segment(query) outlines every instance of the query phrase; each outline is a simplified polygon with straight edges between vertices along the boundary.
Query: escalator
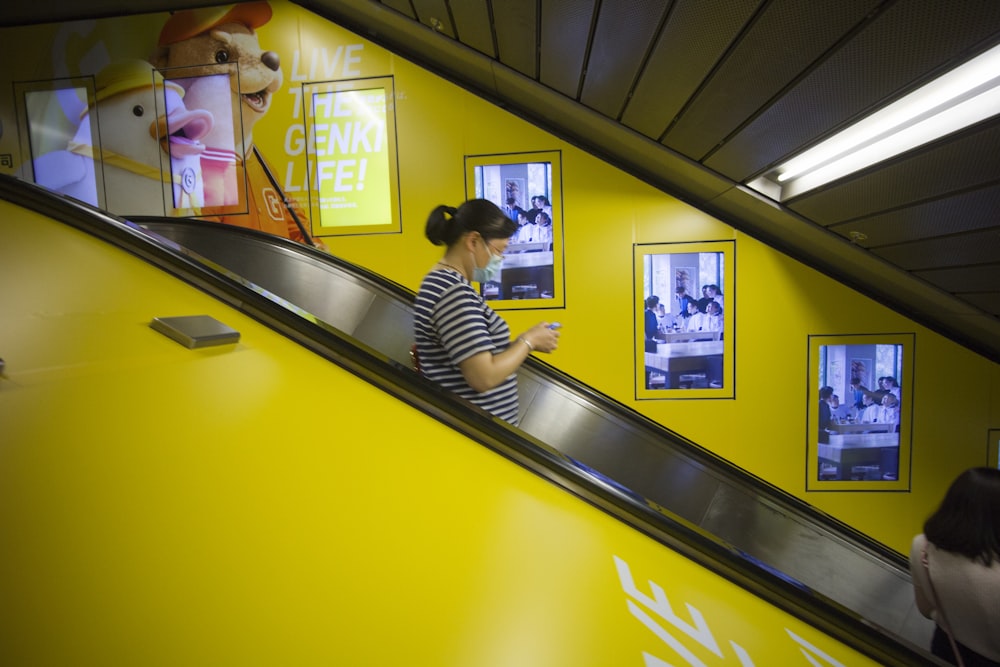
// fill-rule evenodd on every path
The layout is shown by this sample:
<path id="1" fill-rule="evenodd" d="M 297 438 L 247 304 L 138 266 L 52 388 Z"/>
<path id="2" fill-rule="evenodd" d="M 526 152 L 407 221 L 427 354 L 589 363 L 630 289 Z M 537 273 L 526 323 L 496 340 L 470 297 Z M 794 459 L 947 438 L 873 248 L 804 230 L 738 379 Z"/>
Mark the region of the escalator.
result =
<path id="1" fill-rule="evenodd" d="M 461 513 L 442 503 L 437 512 L 453 512 L 471 525 L 482 523 L 487 535 L 470 534 L 476 564 L 486 552 L 505 564 L 519 558 L 516 569 L 537 579 L 537 588 L 548 590 L 543 580 L 561 570 L 571 572 L 579 590 L 560 609 L 578 608 L 590 587 L 598 587 L 590 602 L 601 601 L 611 589 L 629 614 L 622 636 L 653 636 L 663 643 L 636 649 L 636 664 L 669 664 L 657 656 L 675 651 L 697 665 L 697 651 L 736 657 L 744 664 L 793 664 L 763 657 L 781 645 L 798 657 L 832 655 L 808 635 L 815 627 L 835 638 L 846 656 L 855 650 L 882 665 L 936 664 L 909 643 L 927 645 L 919 632 L 909 632 L 912 602 L 904 563 L 895 555 L 657 425 L 535 359 L 528 361 L 521 373 L 522 430 L 513 429 L 430 385 L 409 369 L 410 292 L 368 272 L 321 253 L 254 232 L 204 223 L 147 218 L 128 224 L 6 177 L 0 180 L 2 198 L 96 235 L 181 278 L 402 401 L 384 419 L 413 421 L 411 407 L 432 420 L 417 420 L 415 446 L 434 450 L 406 461 L 416 467 L 427 458 L 441 462 L 439 422 L 445 423 L 461 442 L 478 442 L 556 485 L 601 511 L 636 529 L 624 538 L 616 527 L 613 551 L 599 558 L 614 573 L 612 589 L 599 587 L 594 572 L 579 564 L 590 561 L 594 545 L 565 527 L 583 521 L 572 511 L 556 524 L 538 525 L 528 538 L 511 526 L 533 523 L 526 515 L 506 516 L 505 504 L 465 498 Z M 730 600 L 746 617 L 732 620 L 733 627 L 769 618 L 782 640 L 725 637 L 708 617 L 674 615 L 667 600 L 700 608 L 718 598 Z M 441 468 L 415 469 L 413 477 L 394 475 L 392 484 L 378 489 L 353 481 L 355 493 L 369 492 L 373 502 L 409 490 L 414 512 L 422 508 L 427 483 L 440 482 Z M 318 420 L 323 402 L 316 397 L 301 419 Z M 624 546 L 636 542 L 657 545 L 656 556 Z M 554 624 L 561 629 L 595 613 L 590 610 Z M 542 554 L 562 560 L 557 567 L 539 565 Z M 445 557 L 434 547 L 416 561 Z M 537 603 L 546 611 L 554 604 L 551 593 Z M 496 595 L 503 584 L 475 584 Z M 405 517 L 381 517 L 392 524 L 409 524 Z M 497 476 L 475 473 L 481 486 Z M 362 391 L 347 383 L 338 396 Z M 495 664 L 532 664 L 524 661 L 496 659 Z M 522 599 L 530 585 L 514 586 Z M 868 664 L 859 656 L 841 664 Z M 563 581 L 560 595 L 574 589 Z M 478 624 L 472 634 L 487 632 Z M 489 664 L 477 659 L 463 664 Z"/>

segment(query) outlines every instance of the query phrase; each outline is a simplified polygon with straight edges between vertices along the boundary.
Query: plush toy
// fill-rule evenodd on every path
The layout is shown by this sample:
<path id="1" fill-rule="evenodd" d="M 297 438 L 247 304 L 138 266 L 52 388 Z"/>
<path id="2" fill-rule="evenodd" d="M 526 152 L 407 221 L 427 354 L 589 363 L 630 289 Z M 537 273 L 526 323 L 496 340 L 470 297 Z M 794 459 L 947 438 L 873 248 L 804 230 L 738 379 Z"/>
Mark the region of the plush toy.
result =
<path id="1" fill-rule="evenodd" d="M 257 1 L 228 6 L 176 11 L 165 23 L 159 36 L 158 49 L 151 60 L 160 69 L 178 73 L 178 80 L 186 89 L 189 103 L 212 110 L 219 123 L 205 141 L 207 149 L 202 158 L 202 168 L 206 178 L 206 217 L 230 224 L 257 229 L 312 244 L 308 231 L 308 219 L 299 205 L 282 192 L 271 168 L 253 142 L 253 128 L 269 109 L 273 95 L 283 82 L 279 56 L 260 47 L 256 29 L 270 20 L 273 11 L 266 1 Z M 227 73 L 228 91 L 218 85 L 220 71 Z"/>
<path id="2" fill-rule="evenodd" d="M 199 156 L 204 147 L 199 140 L 212 128 L 212 115 L 206 110 L 190 110 L 185 106 L 182 87 L 168 82 L 146 61 L 130 60 L 110 64 L 96 75 L 94 105 L 84 110 L 77 130 L 67 149 L 48 153 L 35 160 L 33 166 L 36 183 L 119 215 L 184 215 L 198 212 L 203 203 L 201 170 Z"/>

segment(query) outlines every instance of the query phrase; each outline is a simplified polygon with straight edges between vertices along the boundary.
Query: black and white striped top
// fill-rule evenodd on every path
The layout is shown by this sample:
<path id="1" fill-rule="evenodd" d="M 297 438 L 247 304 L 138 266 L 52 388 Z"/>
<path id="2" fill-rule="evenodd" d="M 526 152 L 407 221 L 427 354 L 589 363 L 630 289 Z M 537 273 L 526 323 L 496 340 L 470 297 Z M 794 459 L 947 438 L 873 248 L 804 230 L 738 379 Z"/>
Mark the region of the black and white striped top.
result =
<path id="1" fill-rule="evenodd" d="M 451 269 L 435 269 L 425 277 L 414 302 L 414 331 L 420 370 L 423 375 L 500 418 L 516 425 L 518 417 L 517 373 L 509 376 L 497 387 L 482 393 L 477 392 L 467 383 L 458 366 L 463 361 L 484 351 L 496 354 L 508 348 L 511 342 L 509 325 L 482 298 L 464 277 Z"/>

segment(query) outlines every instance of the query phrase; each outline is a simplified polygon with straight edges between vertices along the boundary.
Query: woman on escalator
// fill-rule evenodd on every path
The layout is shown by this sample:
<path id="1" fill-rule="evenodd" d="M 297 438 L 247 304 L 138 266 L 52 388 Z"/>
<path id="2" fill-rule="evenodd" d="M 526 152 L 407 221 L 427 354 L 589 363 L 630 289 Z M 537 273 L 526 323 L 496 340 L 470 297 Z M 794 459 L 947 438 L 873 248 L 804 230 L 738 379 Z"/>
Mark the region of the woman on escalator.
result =
<path id="1" fill-rule="evenodd" d="M 423 375 L 497 416 L 515 425 L 518 421 L 517 369 L 533 351 L 551 353 L 558 346 L 559 331 L 546 322 L 541 322 L 512 340 L 508 324 L 492 309 L 472 286 L 472 282 L 484 283 L 497 279 L 508 242 L 519 227 L 498 207 L 486 199 L 472 199 L 458 207 L 438 206 L 430 213 L 424 234 L 435 245 L 445 245 L 448 250 L 425 277 L 414 302 L 414 327 L 416 360 Z"/>
<path id="2" fill-rule="evenodd" d="M 915 537 L 911 545 L 910 564 L 917 607 L 922 614 L 936 623 L 931 649 L 933 654 L 952 664 L 968 667 L 1000 667 L 1000 469 L 980 467 L 966 470 L 950 486 L 941 505 L 925 523 L 923 533 Z"/>

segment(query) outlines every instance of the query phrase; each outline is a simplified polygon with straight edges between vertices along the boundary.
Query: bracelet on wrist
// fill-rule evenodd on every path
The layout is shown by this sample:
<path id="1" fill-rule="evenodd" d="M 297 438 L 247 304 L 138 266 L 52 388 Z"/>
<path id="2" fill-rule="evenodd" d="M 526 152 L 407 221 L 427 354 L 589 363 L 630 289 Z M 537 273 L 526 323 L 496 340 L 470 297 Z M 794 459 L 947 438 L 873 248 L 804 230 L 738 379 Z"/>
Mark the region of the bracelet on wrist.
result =
<path id="1" fill-rule="evenodd" d="M 529 354 L 535 350 L 534 346 L 524 337 L 522 336 L 518 338 L 520 340 L 527 346 L 529 350 Z"/>

